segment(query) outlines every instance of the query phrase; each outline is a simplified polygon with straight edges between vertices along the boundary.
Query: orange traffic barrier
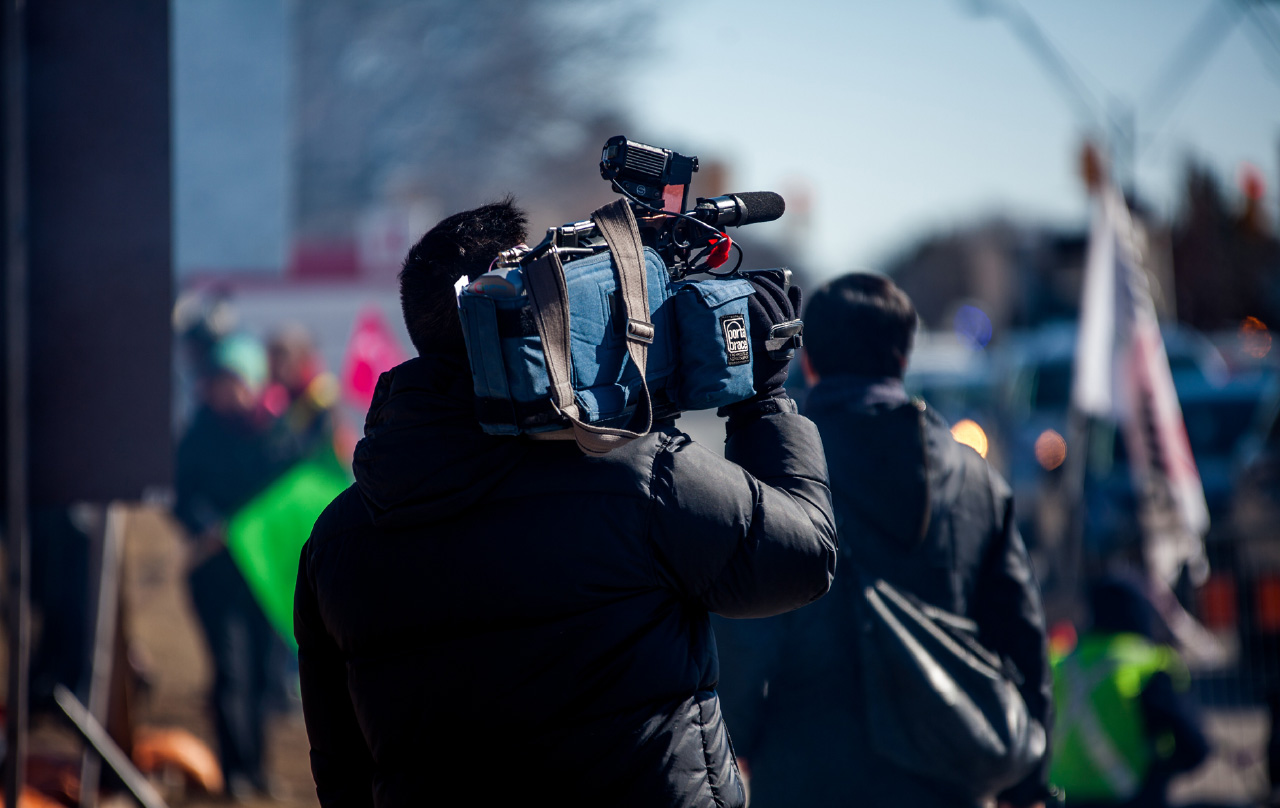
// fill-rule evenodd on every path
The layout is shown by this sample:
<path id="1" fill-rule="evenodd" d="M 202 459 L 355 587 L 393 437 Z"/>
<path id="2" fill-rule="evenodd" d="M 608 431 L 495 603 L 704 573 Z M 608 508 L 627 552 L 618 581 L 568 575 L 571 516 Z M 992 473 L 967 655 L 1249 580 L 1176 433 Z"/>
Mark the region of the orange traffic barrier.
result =
<path id="1" fill-rule="evenodd" d="M 187 786 L 194 786 L 209 794 L 221 794 L 224 788 L 224 777 L 216 758 L 207 745 L 186 730 L 175 728 L 160 729 L 142 728 L 137 731 L 133 747 L 133 759 L 140 771 L 148 775 L 161 772 L 167 769 L 179 772 Z"/>

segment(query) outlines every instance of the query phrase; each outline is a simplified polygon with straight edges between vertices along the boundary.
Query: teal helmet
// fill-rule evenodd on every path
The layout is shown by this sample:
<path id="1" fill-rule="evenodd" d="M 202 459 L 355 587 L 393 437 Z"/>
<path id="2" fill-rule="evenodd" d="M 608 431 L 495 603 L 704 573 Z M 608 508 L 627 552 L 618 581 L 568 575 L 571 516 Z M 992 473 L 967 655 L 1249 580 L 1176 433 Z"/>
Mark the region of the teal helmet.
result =
<path id="1" fill-rule="evenodd" d="M 257 339 L 245 334 L 233 334 L 218 341 L 212 352 L 212 370 L 216 373 L 229 373 L 239 378 L 251 390 L 256 393 L 262 391 L 268 376 L 268 361 L 265 349 Z"/>

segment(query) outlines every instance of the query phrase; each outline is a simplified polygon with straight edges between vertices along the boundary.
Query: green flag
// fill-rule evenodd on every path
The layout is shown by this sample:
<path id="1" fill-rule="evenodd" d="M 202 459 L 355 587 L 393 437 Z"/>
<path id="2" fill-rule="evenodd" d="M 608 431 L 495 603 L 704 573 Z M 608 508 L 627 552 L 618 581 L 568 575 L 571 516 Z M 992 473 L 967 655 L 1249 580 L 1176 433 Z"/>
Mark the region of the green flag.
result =
<path id="1" fill-rule="evenodd" d="M 236 513 L 228 525 L 227 542 L 231 555 L 271 624 L 290 646 L 296 649 L 293 631 L 293 598 L 301 548 L 309 536 L 314 522 L 329 503 L 349 485 L 349 478 L 332 454 L 327 453 L 298 463 Z"/>

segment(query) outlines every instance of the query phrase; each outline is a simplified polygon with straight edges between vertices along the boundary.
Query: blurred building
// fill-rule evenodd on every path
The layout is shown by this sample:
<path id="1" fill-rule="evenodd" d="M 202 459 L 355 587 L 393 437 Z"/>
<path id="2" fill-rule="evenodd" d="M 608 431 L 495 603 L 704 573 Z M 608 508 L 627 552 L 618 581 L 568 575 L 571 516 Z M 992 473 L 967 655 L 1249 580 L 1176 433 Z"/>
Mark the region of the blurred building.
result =
<path id="1" fill-rule="evenodd" d="M 1179 319 L 1202 330 L 1235 329 L 1247 317 L 1254 317 L 1273 327 L 1280 323 L 1280 246 L 1262 206 L 1264 190 L 1260 178 L 1246 176 L 1239 201 L 1232 203 L 1215 178 L 1207 169 L 1193 164 L 1187 167 L 1184 202 L 1173 230 L 1172 246 Z"/>
<path id="2" fill-rule="evenodd" d="M 627 130 L 618 102 L 623 63 L 645 52 L 652 12 L 612 1 L 592 10 L 567 0 L 514 4 L 492 0 L 402 0 L 372 4 L 336 0 L 292 4 L 283 0 L 179 0 L 174 6 L 175 255 L 179 278 L 237 273 L 392 284 L 404 254 L 421 233 L 442 216 L 512 192 L 530 213 L 532 230 L 581 218 L 613 196 L 597 172 L 595 155 L 605 138 Z"/>
<path id="3" fill-rule="evenodd" d="M 284 269 L 289 254 L 293 211 L 292 107 L 294 37 L 287 0 L 179 0 L 172 3 L 175 274 L 181 279 L 194 274 L 225 271 L 277 274 Z"/>
<path id="4" fill-rule="evenodd" d="M 951 331 L 958 309 L 964 305 L 976 306 L 986 314 L 996 335 L 1013 328 L 1024 328 L 1048 320 L 1074 318 L 1078 309 L 1087 238 L 1084 232 L 995 218 L 925 238 L 903 251 L 886 265 L 885 270 L 910 295 L 925 327 L 931 330 Z"/>

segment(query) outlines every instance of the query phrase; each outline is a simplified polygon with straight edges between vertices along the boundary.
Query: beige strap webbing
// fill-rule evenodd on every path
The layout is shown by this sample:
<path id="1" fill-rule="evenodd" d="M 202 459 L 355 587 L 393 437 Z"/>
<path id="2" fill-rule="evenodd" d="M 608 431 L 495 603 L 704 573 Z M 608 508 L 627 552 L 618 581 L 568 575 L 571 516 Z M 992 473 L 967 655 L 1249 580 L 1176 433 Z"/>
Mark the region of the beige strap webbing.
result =
<path id="1" fill-rule="evenodd" d="M 643 248 L 634 214 L 625 200 L 619 200 L 595 211 L 592 215 L 612 254 L 625 326 L 627 353 L 640 373 L 642 397 L 631 423 L 637 430 L 596 426 L 583 422 L 573 393 L 568 301 L 563 265 L 554 248 L 528 266 L 524 275 L 531 299 L 533 316 L 542 345 L 548 374 L 550 393 L 554 406 L 570 420 L 577 445 L 585 454 L 602 455 L 647 433 L 652 425 L 652 405 L 646 374 L 648 347 L 655 335 L 650 316 Z"/>

